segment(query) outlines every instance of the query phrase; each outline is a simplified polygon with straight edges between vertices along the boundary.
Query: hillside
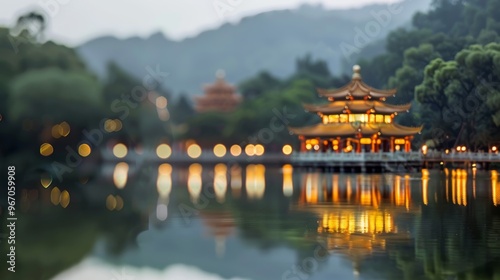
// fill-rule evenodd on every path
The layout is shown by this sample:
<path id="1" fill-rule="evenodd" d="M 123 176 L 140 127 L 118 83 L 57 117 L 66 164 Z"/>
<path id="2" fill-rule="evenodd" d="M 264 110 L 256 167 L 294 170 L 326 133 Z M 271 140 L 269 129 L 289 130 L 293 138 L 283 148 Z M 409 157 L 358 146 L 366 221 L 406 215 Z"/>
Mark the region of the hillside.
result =
<path id="1" fill-rule="evenodd" d="M 296 58 L 309 53 L 315 58 L 326 60 L 333 73 L 340 73 L 346 66 L 355 62 L 356 53 L 347 58 L 341 48 L 349 45 L 362 50 L 363 45 L 355 43 L 356 27 L 363 31 L 370 21 L 380 28 L 377 36 L 370 36 L 376 32 L 368 32 L 369 42 L 375 51 L 363 51 L 371 55 L 375 55 L 383 51 L 384 37 L 393 29 L 408 24 L 414 12 L 425 10 L 430 6 L 430 0 L 415 1 L 407 0 L 400 3 L 400 12 L 396 14 L 392 13 L 387 25 L 384 26 L 376 22 L 375 13 L 389 13 L 387 5 L 371 5 L 356 9 L 340 10 L 328 10 L 320 6 L 305 5 L 295 10 L 286 10 L 269 12 L 245 18 L 236 24 L 226 24 L 217 29 L 203 32 L 197 36 L 180 41 L 174 41 L 167 38 L 162 33 L 157 33 L 146 39 L 135 37 L 122 40 L 114 37 L 103 37 L 92 40 L 80 46 L 77 50 L 90 67 L 100 75 L 105 75 L 106 64 L 110 61 L 114 61 L 136 77 L 140 78 L 146 75 L 145 67 L 158 65 L 161 70 L 170 74 L 166 86 L 176 92 L 185 91 L 191 94 L 199 93 L 201 85 L 212 80 L 217 69 L 226 69 L 227 79 L 235 84 L 262 70 L 267 70 L 279 77 L 284 77 L 292 73 Z"/>

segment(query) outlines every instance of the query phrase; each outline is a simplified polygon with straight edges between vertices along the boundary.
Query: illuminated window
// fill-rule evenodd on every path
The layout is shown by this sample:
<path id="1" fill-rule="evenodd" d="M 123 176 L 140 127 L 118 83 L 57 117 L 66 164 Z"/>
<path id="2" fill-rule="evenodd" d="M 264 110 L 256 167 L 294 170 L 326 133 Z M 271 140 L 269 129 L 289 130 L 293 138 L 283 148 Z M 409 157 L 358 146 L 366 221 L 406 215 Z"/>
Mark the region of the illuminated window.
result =
<path id="1" fill-rule="evenodd" d="M 328 116 L 323 116 L 323 122 L 324 124 L 328 124 L 329 120 Z"/>
<path id="2" fill-rule="evenodd" d="M 348 122 L 348 115 L 344 114 L 343 114 L 339 116 L 340 123 L 344 123 Z"/>
<path id="3" fill-rule="evenodd" d="M 385 116 L 384 120 L 385 118 L 385 123 L 391 123 L 392 121 L 392 120 L 391 116 L 387 116 L 389 115 Z"/>
<path id="4" fill-rule="evenodd" d="M 376 115 L 376 123 L 382 123 L 384 120 L 384 116 L 382 115 Z"/>
<path id="5" fill-rule="evenodd" d="M 339 121 L 339 115 L 330 115 L 329 118 L 330 123 L 338 123 Z"/>
<path id="6" fill-rule="evenodd" d="M 370 114 L 369 117 L 369 121 L 370 123 L 374 123 L 375 121 L 375 115 L 374 114 Z"/>

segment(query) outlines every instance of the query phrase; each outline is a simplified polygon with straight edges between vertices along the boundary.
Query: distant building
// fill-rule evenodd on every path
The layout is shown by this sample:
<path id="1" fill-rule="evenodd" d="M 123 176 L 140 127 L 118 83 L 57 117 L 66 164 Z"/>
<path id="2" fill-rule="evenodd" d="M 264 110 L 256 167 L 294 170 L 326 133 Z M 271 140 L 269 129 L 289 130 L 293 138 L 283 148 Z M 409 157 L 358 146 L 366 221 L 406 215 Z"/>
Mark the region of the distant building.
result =
<path id="1" fill-rule="evenodd" d="M 217 112 L 229 112 L 234 110 L 241 102 L 241 96 L 236 93 L 236 87 L 228 83 L 224 80 L 225 74 L 223 70 L 218 70 L 216 75 L 216 79 L 215 83 L 208 85 L 204 85 L 204 95 L 195 97 L 195 110 L 200 113 L 212 111 Z"/>

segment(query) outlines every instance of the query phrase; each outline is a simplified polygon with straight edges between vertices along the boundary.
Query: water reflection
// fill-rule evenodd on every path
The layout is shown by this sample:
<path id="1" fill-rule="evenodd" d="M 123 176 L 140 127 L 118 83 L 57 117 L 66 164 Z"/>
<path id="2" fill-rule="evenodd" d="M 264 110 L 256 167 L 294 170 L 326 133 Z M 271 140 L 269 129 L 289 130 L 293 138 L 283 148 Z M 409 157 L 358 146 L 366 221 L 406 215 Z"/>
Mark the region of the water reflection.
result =
<path id="1" fill-rule="evenodd" d="M 203 169 L 201 165 L 199 164 L 191 164 L 189 167 L 188 182 L 187 184 L 190 196 L 193 203 L 197 203 L 202 189 L 202 173 Z"/>
<path id="2" fill-rule="evenodd" d="M 223 203 L 225 199 L 225 197 L 227 190 L 227 166 L 224 164 L 217 164 L 214 169 L 214 190 L 218 202 Z"/>
<path id="3" fill-rule="evenodd" d="M 129 169 L 129 165 L 128 164 L 124 162 L 120 162 L 115 166 L 113 174 L 113 180 L 114 184 L 118 189 L 122 189 L 126 186 L 127 182 Z"/>
<path id="4" fill-rule="evenodd" d="M 89 256 L 139 267 L 146 266 L 161 270 L 174 263 L 184 263 L 229 278 L 237 276 L 247 279 L 279 279 L 291 267 L 300 267 L 305 260 L 314 259 L 317 246 L 324 248 L 327 261 L 318 262 L 315 271 L 301 271 L 302 278 L 315 279 L 352 279 L 357 275 L 363 279 L 475 279 L 481 277 L 489 279 L 499 276 L 500 252 L 500 211 L 496 207 L 500 202 L 500 192 L 497 172 L 486 173 L 478 170 L 475 177 L 464 170 L 446 169 L 442 171 L 423 170 L 421 174 L 341 174 L 299 170 L 287 165 L 277 168 L 251 164 L 246 166 L 220 164 L 213 166 L 193 164 L 186 168 L 164 164 L 149 167 L 130 176 L 128 165 L 120 163 L 110 167 L 108 176 L 113 178 L 114 186 L 109 179 L 96 178 L 81 180 L 59 184 L 43 176 L 33 180 L 38 189 L 22 191 L 21 206 L 26 213 L 26 232 L 41 231 L 42 244 L 65 244 L 64 239 L 79 240 L 83 245 L 72 260 L 58 266 L 57 271 L 69 268 Z M 20 254 L 52 251 L 56 260 L 68 258 L 64 251 L 56 251 L 49 245 L 41 249 L 20 232 L 26 246 Z M 249 269 L 243 259 L 272 267 L 264 271 Z M 49 279 L 53 276 L 34 278 L 32 274 L 23 274 L 21 279 Z M 134 247 L 140 232 L 146 235 L 143 242 Z M 41 208 L 51 215 L 36 215 Z M 74 226 L 78 232 L 71 232 L 67 224 Z M 43 270 L 41 264 L 29 266 Z M 153 221 L 167 221 L 159 226 Z M 23 260 L 26 267 L 30 262 Z"/>
<path id="5" fill-rule="evenodd" d="M 246 167 L 246 185 L 245 183 L 247 197 L 250 199 L 260 199 L 264 196 L 266 183 L 265 180 L 265 166 L 261 164 L 251 164 Z"/>
<path id="6" fill-rule="evenodd" d="M 293 180 L 292 176 L 293 172 L 293 168 L 291 165 L 287 164 L 288 165 L 284 165 L 282 169 L 283 177 L 283 192 L 284 196 L 289 197 L 293 195 Z"/>

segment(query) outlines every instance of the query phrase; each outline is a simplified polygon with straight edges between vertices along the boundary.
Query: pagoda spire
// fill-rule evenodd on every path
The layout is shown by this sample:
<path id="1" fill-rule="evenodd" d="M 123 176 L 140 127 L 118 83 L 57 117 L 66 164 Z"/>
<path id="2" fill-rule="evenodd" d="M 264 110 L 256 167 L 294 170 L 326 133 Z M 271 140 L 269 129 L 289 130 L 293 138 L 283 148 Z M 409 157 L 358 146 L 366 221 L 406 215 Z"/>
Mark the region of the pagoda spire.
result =
<path id="1" fill-rule="evenodd" d="M 361 67 L 358 65 L 354 65 L 353 68 L 353 74 L 352 79 L 355 80 L 359 80 L 363 79 L 361 77 Z"/>

